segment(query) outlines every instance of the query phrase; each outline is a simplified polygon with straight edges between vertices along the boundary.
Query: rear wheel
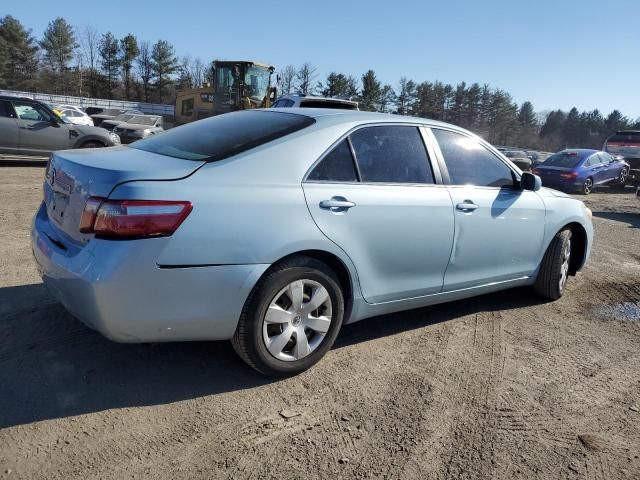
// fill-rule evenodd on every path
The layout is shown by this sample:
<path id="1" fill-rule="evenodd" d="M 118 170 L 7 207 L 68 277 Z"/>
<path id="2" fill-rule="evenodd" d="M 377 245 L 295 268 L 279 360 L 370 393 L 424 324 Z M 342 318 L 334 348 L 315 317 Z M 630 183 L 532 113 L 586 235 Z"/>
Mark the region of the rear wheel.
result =
<path id="1" fill-rule="evenodd" d="M 537 293 L 546 298 L 553 300 L 560 298 L 563 294 L 568 279 L 570 267 L 571 247 L 571 243 L 572 233 L 570 229 L 565 229 L 556 234 L 551 242 L 543 258 L 534 288 Z"/>
<path id="2" fill-rule="evenodd" d="M 246 303 L 232 341 L 235 350 L 243 360 L 258 371 L 271 376 L 293 375 L 308 369 L 320 360 L 332 346 L 341 328 L 344 312 L 344 298 L 338 281 L 332 270 L 323 263 L 308 257 L 301 256 L 288 259 L 274 267 L 255 286 Z"/>
<path id="3" fill-rule="evenodd" d="M 588 195 L 592 192 L 593 188 L 593 179 L 589 177 L 585 181 L 583 185 L 582 192 L 583 194 Z"/>

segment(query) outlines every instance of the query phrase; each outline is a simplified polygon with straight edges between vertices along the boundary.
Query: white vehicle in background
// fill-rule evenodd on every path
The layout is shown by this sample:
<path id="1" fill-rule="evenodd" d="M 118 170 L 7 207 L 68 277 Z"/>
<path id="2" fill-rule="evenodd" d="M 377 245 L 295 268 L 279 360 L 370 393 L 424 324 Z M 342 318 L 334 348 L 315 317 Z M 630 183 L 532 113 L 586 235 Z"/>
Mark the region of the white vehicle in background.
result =
<path id="1" fill-rule="evenodd" d="M 309 108 L 329 108 L 347 110 L 359 110 L 357 102 L 343 99 L 298 95 L 287 95 L 279 98 L 272 104 L 271 108 L 288 108 L 292 107 Z"/>
<path id="2" fill-rule="evenodd" d="M 66 117 L 73 124 L 77 125 L 81 125 L 94 126 L 93 119 L 85 112 L 76 106 L 70 105 L 54 105 L 54 111 L 59 112 Z"/>

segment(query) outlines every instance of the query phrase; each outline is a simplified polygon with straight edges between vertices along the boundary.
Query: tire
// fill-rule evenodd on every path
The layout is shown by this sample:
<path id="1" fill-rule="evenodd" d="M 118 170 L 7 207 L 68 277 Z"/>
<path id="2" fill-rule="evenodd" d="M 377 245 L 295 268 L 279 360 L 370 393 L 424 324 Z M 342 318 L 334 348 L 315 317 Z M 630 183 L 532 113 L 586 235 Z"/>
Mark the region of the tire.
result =
<path id="1" fill-rule="evenodd" d="M 86 141 L 88 142 L 84 142 L 80 147 L 81 148 L 100 148 L 105 146 L 105 145 L 97 141 Z"/>
<path id="2" fill-rule="evenodd" d="M 585 195 L 589 195 L 593 190 L 594 185 L 593 183 L 593 179 L 590 177 L 585 180 L 581 192 Z"/>
<path id="3" fill-rule="evenodd" d="M 265 375 L 281 377 L 294 375 L 308 369 L 320 360 L 332 346 L 341 328 L 344 314 L 344 299 L 340 284 L 334 272 L 324 263 L 309 257 L 295 256 L 273 266 L 258 282 L 249 296 L 242 311 L 236 331 L 232 339 L 233 348 L 247 364 Z M 325 299 L 318 309 L 310 311 L 306 310 L 316 305 L 311 303 L 312 298 Z M 299 342 L 300 334 L 305 334 L 305 342 Z"/>
<path id="4" fill-rule="evenodd" d="M 626 181 L 628 174 L 628 169 L 624 168 L 623 168 L 620 173 L 618 177 L 613 182 L 613 186 L 617 189 L 624 190 L 626 185 Z"/>
<path id="5" fill-rule="evenodd" d="M 563 295 L 569 274 L 572 233 L 570 229 L 564 229 L 556 234 L 544 255 L 534 286 L 534 290 L 541 296 L 551 300 L 557 300 Z"/>

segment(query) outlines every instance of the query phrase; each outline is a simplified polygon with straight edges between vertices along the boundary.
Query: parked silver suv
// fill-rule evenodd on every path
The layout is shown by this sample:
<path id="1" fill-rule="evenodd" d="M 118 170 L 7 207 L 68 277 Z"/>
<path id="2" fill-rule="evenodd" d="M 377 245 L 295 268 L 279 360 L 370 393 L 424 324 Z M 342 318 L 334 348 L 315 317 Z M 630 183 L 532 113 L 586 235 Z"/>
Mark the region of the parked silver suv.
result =
<path id="1" fill-rule="evenodd" d="M 63 149 L 101 147 L 119 145 L 120 141 L 118 135 L 97 127 L 72 124 L 66 117 L 57 115 L 50 107 L 43 103 L 32 99 L 7 96 L 0 96 L 0 153 L 35 155 L 47 155 L 54 151 Z"/>

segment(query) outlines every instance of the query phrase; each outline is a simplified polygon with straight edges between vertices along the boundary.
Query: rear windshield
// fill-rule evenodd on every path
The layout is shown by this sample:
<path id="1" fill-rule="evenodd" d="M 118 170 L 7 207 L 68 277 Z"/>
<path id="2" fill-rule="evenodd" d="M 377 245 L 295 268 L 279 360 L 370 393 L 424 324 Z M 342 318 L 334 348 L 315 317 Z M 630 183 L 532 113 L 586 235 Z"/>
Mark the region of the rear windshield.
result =
<path id="1" fill-rule="evenodd" d="M 243 111 L 229 113 L 212 117 L 166 131 L 162 135 L 150 137 L 133 143 L 131 147 L 141 150 L 187 160 L 215 161 L 227 158 L 302 129 L 314 123 L 314 119 L 301 115 L 267 111 Z"/>
<path id="2" fill-rule="evenodd" d="M 319 100 L 307 100 L 300 103 L 301 108 L 328 108 L 333 109 L 356 110 L 356 105 L 340 102 L 330 102 Z"/>
<path id="3" fill-rule="evenodd" d="M 572 168 L 578 165 L 583 158 L 575 152 L 560 152 L 551 156 L 543 162 L 545 166 L 554 166 L 559 167 Z"/>
<path id="4" fill-rule="evenodd" d="M 521 151 L 505 151 L 503 154 L 509 158 L 528 158 L 525 152 Z"/>
<path id="5" fill-rule="evenodd" d="M 640 143 L 640 132 L 635 132 L 631 133 L 617 133 L 608 138 L 607 143 Z"/>

